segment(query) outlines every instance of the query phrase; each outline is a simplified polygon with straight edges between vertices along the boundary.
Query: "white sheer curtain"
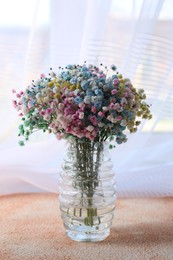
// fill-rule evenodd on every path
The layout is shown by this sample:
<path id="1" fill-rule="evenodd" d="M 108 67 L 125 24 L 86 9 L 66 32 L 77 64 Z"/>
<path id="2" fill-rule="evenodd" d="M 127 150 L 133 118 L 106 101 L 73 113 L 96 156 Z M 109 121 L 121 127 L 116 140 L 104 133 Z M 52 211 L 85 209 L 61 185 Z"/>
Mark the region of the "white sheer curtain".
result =
<path id="1" fill-rule="evenodd" d="M 1 121 L 0 140 L 0 194 L 7 194 L 19 192 L 38 192 L 45 191 L 58 192 L 57 184 L 59 171 L 64 149 L 64 141 L 59 142 L 52 136 L 37 134 L 32 137 L 30 142 L 24 147 L 18 147 L 17 128 L 18 121 L 17 114 L 13 109 L 11 103 L 11 88 L 24 89 L 27 84 L 41 72 L 47 72 L 51 66 L 54 70 L 69 63 L 80 63 L 85 60 L 89 63 L 102 63 L 106 65 L 116 64 L 124 76 L 130 77 L 136 87 L 144 88 L 148 95 L 148 99 L 152 104 L 153 120 L 147 123 L 143 123 L 138 132 L 134 135 L 130 135 L 128 143 L 117 147 L 112 153 L 116 175 L 118 196 L 173 196 L 173 75 L 173 37 L 172 33 L 173 19 L 173 3 L 169 0 L 128 0 L 124 1 L 112 0 L 72 0 L 51 0 L 38 0 L 26 1 L 16 0 L 11 8 L 13 12 L 7 16 L 11 17 L 11 21 L 4 15 L 11 1 L 7 0 L 6 4 L 0 0 L 1 5 L 0 22 L 0 53 L 1 57 L 0 64 L 1 69 L 0 80 L 1 87 L 0 96 L 0 117 Z"/>

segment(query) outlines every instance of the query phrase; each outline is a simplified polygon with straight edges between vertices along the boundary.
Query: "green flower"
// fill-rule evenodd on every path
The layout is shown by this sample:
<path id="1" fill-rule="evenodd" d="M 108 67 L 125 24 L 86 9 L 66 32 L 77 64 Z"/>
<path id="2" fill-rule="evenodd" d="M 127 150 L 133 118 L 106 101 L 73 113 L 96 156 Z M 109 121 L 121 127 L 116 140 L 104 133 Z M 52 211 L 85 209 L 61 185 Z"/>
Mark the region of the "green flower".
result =
<path id="1" fill-rule="evenodd" d="M 18 142 L 20 146 L 24 146 L 24 142 L 20 140 L 18 141 L 20 142 Z"/>

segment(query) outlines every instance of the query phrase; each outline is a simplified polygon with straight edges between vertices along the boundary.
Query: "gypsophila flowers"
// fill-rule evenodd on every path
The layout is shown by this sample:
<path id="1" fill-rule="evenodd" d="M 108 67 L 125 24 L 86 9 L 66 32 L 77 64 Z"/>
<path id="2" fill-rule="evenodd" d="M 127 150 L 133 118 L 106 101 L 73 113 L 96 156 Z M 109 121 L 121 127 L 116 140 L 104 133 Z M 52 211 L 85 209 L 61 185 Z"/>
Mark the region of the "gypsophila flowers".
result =
<path id="1" fill-rule="evenodd" d="M 150 111 L 149 106 L 145 101 L 146 95 L 143 89 L 135 89 L 129 79 L 123 78 L 122 75 L 116 72 L 117 69 L 115 65 L 111 65 L 110 69 L 101 66 L 97 67 L 93 65 L 73 65 L 69 64 L 65 69 L 60 69 L 57 74 L 50 69 L 50 73 L 47 77 L 42 73 L 39 79 L 33 81 L 25 90 L 18 93 L 13 90 L 17 98 L 12 102 L 23 122 L 19 126 L 19 136 L 23 136 L 25 142 L 35 130 L 40 130 L 47 131 L 56 135 L 57 139 L 67 138 L 73 136 L 81 139 L 87 139 L 101 142 L 108 139 L 113 140 L 119 144 L 128 141 L 124 130 L 129 130 L 130 134 L 136 132 L 140 121 L 136 118 L 149 119 L 152 117 Z M 112 70 L 111 77 L 107 70 Z M 20 146 L 24 144 L 23 141 L 19 141 Z"/>

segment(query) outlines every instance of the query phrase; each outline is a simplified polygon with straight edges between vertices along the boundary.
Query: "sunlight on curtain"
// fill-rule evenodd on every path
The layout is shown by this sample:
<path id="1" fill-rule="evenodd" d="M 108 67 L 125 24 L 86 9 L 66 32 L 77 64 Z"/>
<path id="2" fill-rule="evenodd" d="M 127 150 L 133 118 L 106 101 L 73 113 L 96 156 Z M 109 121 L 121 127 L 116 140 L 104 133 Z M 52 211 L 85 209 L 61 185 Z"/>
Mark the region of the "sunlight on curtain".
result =
<path id="1" fill-rule="evenodd" d="M 72 0 L 28 0 L 4 1 L 0 0 L 1 5 L 0 12 L 0 82 L 1 86 L 0 97 L 0 117 L 1 121 L 0 138 L 0 194 L 7 194 L 17 192 L 31 192 L 50 191 L 57 192 L 57 183 L 64 146 L 64 141 L 57 142 L 54 136 L 38 134 L 33 135 L 30 144 L 24 147 L 18 147 L 17 128 L 18 121 L 17 114 L 12 107 L 11 101 L 13 97 L 11 93 L 12 88 L 19 90 L 23 89 L 42 72 L 47 73 L 51 66 L 56 71 L 60 65 L 64 66 L 68 63 L 81 63 L 85 60 L 89 63 L 102 63 L 106 65 L 116 64 L 120 72 L 125 76 L 130 78 L 136 87 L 145 89 L 148 95 L 148 99 L 152 106 L 153 120 L 142 124 L 138 132 L 134 135 L 130 135 L 128 143 L 117 147 L 112 153 L 116 173 L 118 196 L 168 196 L 173 195 L 173 117 L 173 39 L 172 31 L 173 21 L 173 2 L 169 0 L 128 0 L 124 1 L 112 0 Z"/>

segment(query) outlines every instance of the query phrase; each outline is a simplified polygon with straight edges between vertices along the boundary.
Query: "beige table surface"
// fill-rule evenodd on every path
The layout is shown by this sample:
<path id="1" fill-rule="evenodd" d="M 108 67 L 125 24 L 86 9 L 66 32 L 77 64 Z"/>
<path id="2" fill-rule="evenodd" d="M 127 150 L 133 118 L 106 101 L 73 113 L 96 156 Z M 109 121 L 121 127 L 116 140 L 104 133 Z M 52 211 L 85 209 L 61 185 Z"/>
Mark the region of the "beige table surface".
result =
<path id="1" fill-rule="evenodd" d="M 41 193 L 43 194 L 21 194 L 5 196 L 0 196 L 0 260 L 43 260 L 47 259 L 52 260 L 105 260 L 149 260 L 164 260 L 166 259 L 173 260 L 173 198 L 139 198 L 117 199 L 114 221 L 110 236 L 105 241 L 96 243 L 76 242 L 72 241 L 66 237 L 63 225 L 61 221 L 57 194 Z"/>

